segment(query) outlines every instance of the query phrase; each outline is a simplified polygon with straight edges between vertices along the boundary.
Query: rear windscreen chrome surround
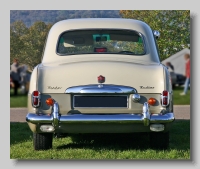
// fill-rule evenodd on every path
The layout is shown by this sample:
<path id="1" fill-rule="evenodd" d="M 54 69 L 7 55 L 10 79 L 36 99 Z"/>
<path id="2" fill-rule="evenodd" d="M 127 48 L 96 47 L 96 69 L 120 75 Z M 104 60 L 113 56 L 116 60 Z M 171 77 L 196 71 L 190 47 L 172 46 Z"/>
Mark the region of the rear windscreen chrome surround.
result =
<path id="1" fill-rule="evenodd" d="M 129 106 L 129 96 L 127 95 L 73 95 L 73 103 L 72 107 L 75 108 L 128 108 Z"/>
<path id="2" fill-rule="evenodd" d="M 59 42 L 60 44 L 60 39 L 62 36 L 64 34 L 68 32 L 80 31 L 89 30 L 87 31 L 98 30 L 111 30 L 109 31 L 113 30 L 130 31 L 135 32 L 137 34 L 141 37 L 143 44 L 143 50 L 144 50 L 142 54 L 137 54 L 125 53 L 123 54 L 129 55 L 133 55 L 138 56 L 147 54 L 146 53 L 146 44 L 145 40 L 144 35 L 136 30 L 128 29 L 122 29 L 118 28 L 114 29 L 108 28 L 85 28 L 81 29 L 74 29 L 62 32 L 59 36 L 57 41 L 56 50 L 57 51 L 55 51 L 57 55 L 62 56 L 74 55 L 87 54 L 121 54 L 119 53 L 111 53 L 113 52 L 107 53 L 103 53 L 105 52 L 99 53 L 62 53 L 58 52 Z"/>

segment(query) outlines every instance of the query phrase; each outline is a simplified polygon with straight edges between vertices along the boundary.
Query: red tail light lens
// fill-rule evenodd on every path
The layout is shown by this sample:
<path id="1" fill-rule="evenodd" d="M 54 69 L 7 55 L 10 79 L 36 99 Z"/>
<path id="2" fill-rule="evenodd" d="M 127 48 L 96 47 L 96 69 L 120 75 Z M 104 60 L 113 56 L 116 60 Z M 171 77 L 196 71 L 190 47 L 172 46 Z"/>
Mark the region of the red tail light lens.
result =
<path id="1" fill-rule="evenodd" d="M 163 96 L 168 96 L 168 91 L 163 91 Z"/>
<path id="2" fill-rule="evenodd" d="M 39 96 L 39 91 L 33 91 L 33 96 Z"/>
<path id="3" fill-rule="evenodd" d="M 40 106 L 40 92 L 38 91 L 33 91 L 32 96 L 32 106 L 36 108 Z"/>
<path id="4" fill-rule="evenodd" d="M 168 106 L 169 104 L 169 92 L 167 91 L 163 91 L 161 95 L 161 105 L 164 106 Z"/>

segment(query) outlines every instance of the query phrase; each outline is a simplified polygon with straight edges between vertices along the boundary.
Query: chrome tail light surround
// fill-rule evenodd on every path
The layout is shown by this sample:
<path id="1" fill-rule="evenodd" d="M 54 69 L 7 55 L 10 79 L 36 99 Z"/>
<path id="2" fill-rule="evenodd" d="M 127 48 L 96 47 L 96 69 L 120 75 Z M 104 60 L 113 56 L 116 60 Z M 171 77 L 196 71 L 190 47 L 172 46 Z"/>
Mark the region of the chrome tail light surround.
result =
<path id="1" fill-rule="evenodd" d="M 32 101 L 32 105 L 34 108 L 38 108 L 40 106 L 41 100 L 41 95 L 39 91 L 33 91 L 32 94 L 32 98 L 31 96 Z"/>

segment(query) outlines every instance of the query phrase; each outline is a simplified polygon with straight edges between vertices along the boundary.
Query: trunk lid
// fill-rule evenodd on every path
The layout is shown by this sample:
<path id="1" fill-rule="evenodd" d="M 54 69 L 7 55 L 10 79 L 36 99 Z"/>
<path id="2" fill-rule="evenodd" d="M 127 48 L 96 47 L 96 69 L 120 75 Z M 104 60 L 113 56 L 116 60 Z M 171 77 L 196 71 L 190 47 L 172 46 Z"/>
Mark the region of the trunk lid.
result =
<path id="1" fill-rule="evenodd" d="M 119 85 L 132 87 L 136 89 L 140 93 L 161 93 L 165 87 L 163 66 L 160 64 L 146 64 L 125 62 L 111 61 L 81 61 L 83 62 L 65 63 L 58 65 L 57 64 L 45 65 L 40 65 L 38 68 L 38 90 L 42 93 L 65 93 L 65 90 L 70 87 L 84 85 L 99 85 L 97 77 L 101 75 L 105 77 L 105 81 L 103 84 Z"/>

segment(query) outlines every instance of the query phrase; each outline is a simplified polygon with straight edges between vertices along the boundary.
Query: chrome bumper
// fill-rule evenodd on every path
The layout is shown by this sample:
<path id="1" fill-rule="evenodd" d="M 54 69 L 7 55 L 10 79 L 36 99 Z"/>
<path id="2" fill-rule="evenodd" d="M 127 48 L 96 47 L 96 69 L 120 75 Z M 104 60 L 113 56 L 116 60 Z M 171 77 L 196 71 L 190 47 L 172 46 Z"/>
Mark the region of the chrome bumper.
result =
<path id="1" fill-rule="evenodd" d="M 169 123 L 174 121 L 175 120 L 174 115 L 173 113 L 168 113 L 163 115 L 159 114 L 150 114 L 149 110 L 149 106 L 147 102 L 144 103 L 143 108 L 143 113 L 141 114 L 123 114 L 103 115 L 90 115 L 82 114 L 64 115 L 60 115 L 59 112 L 59 106 L 57 102 L 56 101 L 52 107 L 52 114 L 50 115 L 42 115 L 38 114 L 28 113 L 26 117 L 26 121 L 35 124 L 51 124 L 55 127 L 56 127 L 61 124 L 80 123 L 128 123 L 132 124 L 137 123 L 143 123 L 145 127 L 146 126 L 149 126 L 150 123 Z"/>

